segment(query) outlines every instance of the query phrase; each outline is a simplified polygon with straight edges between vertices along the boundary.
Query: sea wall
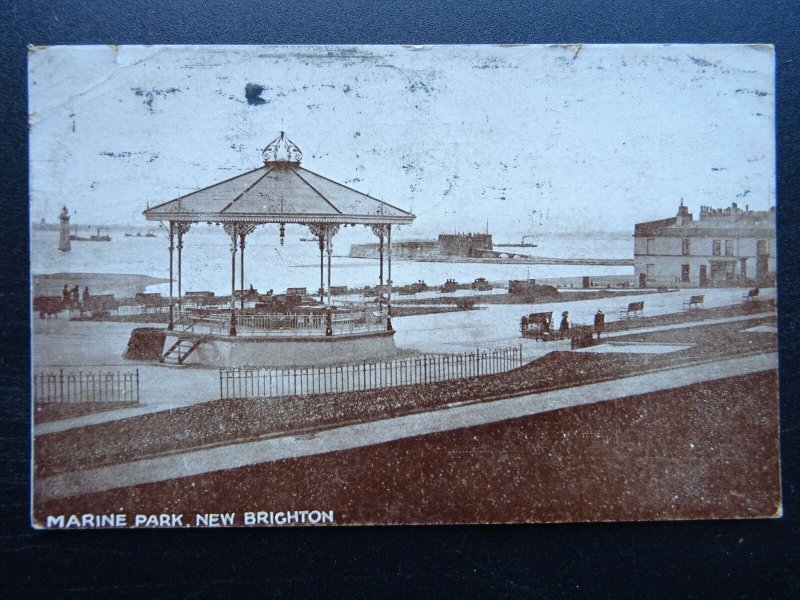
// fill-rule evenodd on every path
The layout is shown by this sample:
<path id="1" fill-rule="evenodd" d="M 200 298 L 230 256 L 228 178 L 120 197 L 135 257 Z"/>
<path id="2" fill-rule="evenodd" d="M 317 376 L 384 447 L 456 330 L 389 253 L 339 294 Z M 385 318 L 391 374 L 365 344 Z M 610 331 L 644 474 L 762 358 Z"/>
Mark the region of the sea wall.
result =
<path id="1" fill-rule="evenodd" d="M 431 240 L 412 240 L 410 241 L 397 242 L 392 244 L 392 257 L 396 259 L 406 259 L 425 258 L 432 255 L 440 255 L 438 242 Z M 372 258 L 377 259 L 380 255 L 380 249 L 379 244 L 372 243 L 368 244 L 354 244 L 350 246 L 349 256 L 353 258 Z M 388 256 L 386 245 L 384 248 L 384 259 Z"/>

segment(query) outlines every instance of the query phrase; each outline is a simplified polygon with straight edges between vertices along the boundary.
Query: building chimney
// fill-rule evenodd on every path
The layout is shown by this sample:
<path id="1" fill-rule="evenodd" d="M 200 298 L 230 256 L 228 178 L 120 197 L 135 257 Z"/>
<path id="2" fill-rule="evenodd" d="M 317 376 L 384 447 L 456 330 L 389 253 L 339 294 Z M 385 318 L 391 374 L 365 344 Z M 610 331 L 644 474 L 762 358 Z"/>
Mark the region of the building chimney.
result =
<path id="1" fill-rule="evenodd" d="M 692 218 L 688 211 L 688 207 L 684 206 L 683 199 L 682 197 L 681 200 L 676 218 L 676 225 L 683 225 L 684 223 L 692 220 Z"/>

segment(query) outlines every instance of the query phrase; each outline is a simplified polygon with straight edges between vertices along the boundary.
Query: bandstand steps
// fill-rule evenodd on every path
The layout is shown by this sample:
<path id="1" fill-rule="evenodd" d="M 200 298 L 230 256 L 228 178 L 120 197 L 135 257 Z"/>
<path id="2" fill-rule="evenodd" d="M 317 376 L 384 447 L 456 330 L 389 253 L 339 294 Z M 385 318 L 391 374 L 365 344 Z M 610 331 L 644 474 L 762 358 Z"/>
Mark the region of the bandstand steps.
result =
<path id="1" fill-rule="evenodd" d="M 175 366 L 182 366 L 185 362 L 186 358 L 200 346 L 204 340 L 201 338 L 195 339 L 179 337 L 177 341 L 165 352 L 159 360 L 160 364 Z"/>

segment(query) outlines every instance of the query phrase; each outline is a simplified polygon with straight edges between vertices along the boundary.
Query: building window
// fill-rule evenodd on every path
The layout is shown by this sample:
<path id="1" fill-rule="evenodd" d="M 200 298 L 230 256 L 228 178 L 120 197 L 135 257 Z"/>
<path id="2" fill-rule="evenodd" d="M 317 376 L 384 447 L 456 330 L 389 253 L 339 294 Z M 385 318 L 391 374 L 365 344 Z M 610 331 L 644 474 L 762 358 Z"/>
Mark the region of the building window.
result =
<path id="1" fill-rule="evenodd" d="M 650 255 L 654 253 L 654 242 L 655 242 L 654 238 L 648 238 L 646 241 L 646 254 Z"/>
<path id="2" fill-rule="evenodd" d="M 681 282 L 682 282 L 686 283 L 690 281 L 690 265 L 688 264 L 683 264 L 681 268 Z"/>
<path id="3" fill-rule="evenodd" d="M 721 240 L 712 240 L 712 255 L 715 256 L 720 256 L 721 254 Z"/>
<path id="4" fill-rule="evenodd" d="M 740 259 L 740 275 L 743 279 L 747 277 L 747 258 L 746 257 Z"/>
<path id="5" fill-rule="evenodd" d="M 763 255 L 768 254 L 767 247 L 767 241 L 765 240 L 757 240 L 757 254 L 759 255 Z"/>
<path id="6" fill-rule="evenodd" d="M 733 240 L 725 240 L 724 246 L 725 250 L 725 256 L 733 256 L 733 248 L 734 250 Z"/>
<path id="7" fill-rule="evenodd" d="M 686 238 L 687 239 L 682 239 L 682 255 L 686 256 L 690 255 L 690 239 Z"/>

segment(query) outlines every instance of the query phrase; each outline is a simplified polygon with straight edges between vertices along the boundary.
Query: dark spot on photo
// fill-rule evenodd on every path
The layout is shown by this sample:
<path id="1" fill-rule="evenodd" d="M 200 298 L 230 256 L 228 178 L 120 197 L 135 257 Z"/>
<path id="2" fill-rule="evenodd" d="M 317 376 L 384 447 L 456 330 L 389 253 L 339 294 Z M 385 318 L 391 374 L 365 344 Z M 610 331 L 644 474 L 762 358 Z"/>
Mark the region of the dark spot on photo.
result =
<path id="1" fill-rule="evenodd" d="M 265 104 L 266 101 L 261 97 L 261 94 L 264 90 L 264 86 L 257 84 L 252 83 L 248 83 L 245 88 L 245 96 L 248 104 L 253 105 L 260 105 Z"/>

